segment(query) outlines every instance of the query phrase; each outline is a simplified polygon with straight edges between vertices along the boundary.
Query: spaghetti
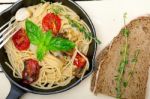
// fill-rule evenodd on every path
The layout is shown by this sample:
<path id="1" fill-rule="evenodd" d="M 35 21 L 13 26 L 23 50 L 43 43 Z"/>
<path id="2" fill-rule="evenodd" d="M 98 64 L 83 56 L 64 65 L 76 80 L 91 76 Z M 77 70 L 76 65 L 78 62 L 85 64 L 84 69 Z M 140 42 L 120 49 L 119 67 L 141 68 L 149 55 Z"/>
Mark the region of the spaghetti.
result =
<path id="1" fill-rule="evenodd" d="M 85 66 L 81 69 L 81 74 L 80 78 L 82 79 L 82 78 L 89 67 L 89 63 L 87 58 L 86 57 L 89 47 L 90 42 L 91 44 L 91 39 L 86 39 L 84 34 L 75 27 L 72 26 L 69 22 L 67 17 L 65 16 L 69 16 L 71 20 L 73 20 L 85 28 L 86 31 L 90 32 L 90 30 L 83 20 L 82 21 L 79 17 L 74 11 L 67 7 L 59 3 L 54 3 L 50 4 L 47 2 L 43 4 L 42 3 L 40 4 L 28 7 L 27 8 L 31 15 L 29 18 L 32 22 L 36 23 L 38 26 L 42 27 L 42 20 L 44 16 L 48 13 L 54 13 L 58 15 L 61 19 L 61 26 L 59 32 L 60 35 L 66 38 L 75 43 L 75 47 L 73 53 L 73 55 L 66 55 L 65 56 L 63 52 L 55 51 L 48 51 L 45 55 L 42 61 L 38 61 L 40 68 L 39 76 L 37 80 L 31 84 L 30 85 L 37 88 L 44 89 L 50 89 L 58 87 L 67 85 L 74 77 L 76 77 L 75 73 L 78 68 L 74 63 L 77 54 L 78 54 L 82 57 L 83 57 L 86 62 Z M 11 64 L 6 63 L 10 68 L 13 72 L 13 77 L 22 79 L 22 72 L 25 68 L 24 63 L 24 61 L 28 59 L 32 59 L 37 60 L 36 53 L 35 54 L 36 47 L 31 44 L 29 48 L 28 49 L 23 51 L 19 51 L 15 46 L 12 40 L 11 38 L 4 46 L 6 50 L 8 57 L 9 60 Z M 22 22 L 17 22 L 18 25 L 24 28 L 25 28 L 25 21 L 20 21 Z"/>

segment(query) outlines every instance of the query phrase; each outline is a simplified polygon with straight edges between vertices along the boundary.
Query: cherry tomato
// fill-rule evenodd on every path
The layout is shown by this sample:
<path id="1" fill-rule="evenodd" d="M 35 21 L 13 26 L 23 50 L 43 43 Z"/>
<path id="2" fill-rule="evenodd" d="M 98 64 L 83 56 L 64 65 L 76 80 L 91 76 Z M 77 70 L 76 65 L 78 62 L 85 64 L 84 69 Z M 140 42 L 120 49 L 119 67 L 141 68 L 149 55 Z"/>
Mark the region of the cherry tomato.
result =
<path id="1" fill-rule="evenodd" d="M 59 32 L 61 25 L 61 21 L 60 17 L 56 15 L 53 13 L 49 13 L 43 18 L 42 23 L 43 28 L 45 31 L 52 30 L 53 34 L 55 35 Z"/>
<path id="2" fill-rule="evenodd" d="M 28 59 L 27 61 L 26 59 L 24 63 L 25 67 L 22 73 L 23 81 L 23 83 L 28 84 L 30 84 L 34 82 L 38 79 L 39 75 L 40 67 L 37 61 L 32 59 Z"/>
<path id="3" fill-rule="evenodd" d="M 85 66 L 86 62 L 86 61 L 78 52 L 77 54 L 74 61 L 74 65 L 75 65 L 79 68 L 81 68 Z"/>
<path id="4" fill-rule="evenodd" d="M 16 32 L 13 36 L 12 39 L 15 46 L 18 50 L 22 51 L 23 50 L 27 50 L 29 48 L 30 44 L 30 43 L 29 39 L 24 29 L 22 28 Z"/>

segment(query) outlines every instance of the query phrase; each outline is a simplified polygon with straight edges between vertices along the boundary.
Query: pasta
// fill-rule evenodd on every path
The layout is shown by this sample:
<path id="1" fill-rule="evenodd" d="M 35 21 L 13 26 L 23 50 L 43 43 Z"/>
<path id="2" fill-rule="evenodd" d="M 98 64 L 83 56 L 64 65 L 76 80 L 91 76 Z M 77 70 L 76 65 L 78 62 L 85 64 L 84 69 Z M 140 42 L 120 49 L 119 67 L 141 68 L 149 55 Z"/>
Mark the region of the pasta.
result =
<path id="1" fill-rule="evenodd" d="M 67 7 L 59 3 L 52 3 L 50 4 L 47 2 L 43 4 L 42 3 L 40 4 L 28 7 L 27 8 L 31 15 L 29 19 L 40 27 L 42 27 L 42 20 L 44 16 L 48 13 L 54 13 L 58 15 L 60 17 L 61 21 L 61 26 L 59 32 L 59 34 L 66 38 L 75 43 L 75 47 L 73 50 L 73 55 L 71 56 L 62 54 L 64 53 L 60 51 L 47 51 L 43 59 L 44 60 L 38 61 L 38 62 L 40 66 L 40 70 L 38 79 L 34 82 L 30 84 L 31 86 L 42 89 L 50 89 L 62 86 L 69 84 L 71 80 L 75 77 L 76 77 L 75 73 L 78 68 L 75 66 L 74 61 L 77 54 L 81 55 L 84 59 L 86 62 L 85 66 L 81 69 L 81 73 L 80 77 L 82 80 L 82 78 L 89 67 L 89 62 L 86 56 L 91 42 L 91 39 L 86 39 L 84 33 L 83 33 L 75 27 L 72 26 L 69 22 L 67 16 L 72 20 L 79 23 L 82 27 L 83 26 L 86 31 L 90 32 L 90 30 L 84 21 L 82 21 L 79 17 L 74 11 Z M 23 51 L 19 51 L 15 46 L 11 38 L 5 45 L 6 52 L 8 56 L 9 60 L 11 64 L 7 63 L 6 64 L 12 69 L 14 77 L 22 79 L 22 72 L 25 68 L 24 60 L 31 59 L 37 60 L 36 53 L 36 48 L 32 43 L 28 49 Z M 25 24 L 25 20 L 23 21 L 17 22 L 18 25 L 26 29 Z"/>

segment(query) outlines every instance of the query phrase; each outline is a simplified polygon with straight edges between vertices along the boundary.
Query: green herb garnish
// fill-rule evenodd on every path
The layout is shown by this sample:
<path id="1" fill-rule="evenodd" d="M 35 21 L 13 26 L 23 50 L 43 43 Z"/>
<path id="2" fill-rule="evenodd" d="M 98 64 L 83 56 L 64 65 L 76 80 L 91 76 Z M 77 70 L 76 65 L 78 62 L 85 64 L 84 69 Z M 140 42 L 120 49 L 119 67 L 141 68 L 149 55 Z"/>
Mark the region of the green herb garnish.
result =
<path id="1" fill-rule="evenodd" d="M 101 44 L 101 42 L 97 37 L 93 37 L 91 32 L 88 32 L 85 27 L 76 21 L 69 18 L 71 17 L 67 16 L 66 17 L 68 20 L 70 25 L 71 23 L 71 26 L 77 28 L 80 32 L 84 33 L 85 37 L 85 39 L 89 39 L 87 40 L 93 39 L 96 43 Z"/>
<path id="2" fill-rule="evenodd" d="M 69 51 L 69 50 L 74 48 L 75 46 L 76 45 L 72 42 L 66 39 L 58 37 L 53 37 L 50 42 L 49 44 L 50 46 L 48 48 L 49 50 L 54 51 Z"/>
<path id="3" fill-rule="evenodd" d="M 47 1 L 43 0 L 39 0 L 42 2 L 40 3 L 45 3 Z"/>
<path id="4" fill-rule="evenodd" d="M 56 15 L 62 12 L 62 9 L 58 8 L 54 8 L 53 11 Z"/>
<path id="5" fill-rule="evenodd" d="M 52 9 L 55 14 L 59 14 L 63 12 L 64 11 L 62 7 L 58 6 L 54 7 Z"/>
<path id="6" fill-rule="evenodd" d="M 74 48 L 75 46 L 75 44 L 71 41 L 70 40 L 58 37 L 54 37 L 52 36 L 52 32 L 50 31 L 45 32 L 47 33 L 43 33 L 39 26 L 38 26 L 29 20 L 25 20 L 27 21 L 25 22 L 27 34 L 31 43 L 37 46 L 37 58 L 40 62 L 42 60 L 47 51 L 68 51 Z"/>
<path id="7" fill-rule="evenodd" d="M 54 5 L 55 4 L 50 5 L 54 7 L 51 8 L 47 10 L 49 10 L 53 12 L 53 13 L 57 15 L 61 13 L 63 13 L 63 11 L 64 11 L 62 7 Z M 61 4 L 61 2 L 58 3 Z"/>
<path id="8" fill-rule="evenodd" d="M 117 99 L 121 99 L 121 91 L 122 79 L 125 69 L 125 67 L 128 63 L 128 41 L 129 31 L 126 27 L 126 12 L 124 15 L 124 23 L 125 27 L 122 31 L 123 35 L 125 38 L 125 44 L 124 44 L 122 49 L 120 53 L 121 53 L 122 58 L 120 64 L 118 68 L 118 76 L 117 74 L 115 81 L 116 79 L 116 93 L 117 91 L 116 95 Z"/>
<path id="9" fill-rule="evenodd" d="M 123 82 L 124 87 L 127 87 L 128 83 L 130 80 L 130 79 L 132 76 L 133 75 L 135 66 L 137 62 L 138 56 L 140 52 L 139 48 L 137 51 L 136 49 L 133 59 L 131 60 L 132 66 L 130 73 L 129 71 L 129 76 L 126 78 L 128 79 Z"/>

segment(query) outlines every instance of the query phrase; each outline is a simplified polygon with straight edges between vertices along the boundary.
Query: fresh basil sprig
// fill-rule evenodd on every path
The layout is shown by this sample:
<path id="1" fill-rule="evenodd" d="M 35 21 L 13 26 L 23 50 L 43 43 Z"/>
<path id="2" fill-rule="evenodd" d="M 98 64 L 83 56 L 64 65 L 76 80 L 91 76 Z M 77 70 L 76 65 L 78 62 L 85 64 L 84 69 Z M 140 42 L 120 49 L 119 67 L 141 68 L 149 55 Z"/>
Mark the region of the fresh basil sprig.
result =
<path id="1" fill-rule="evenodd" d="M 74 48 L 75 46 L 75 44 L 71 41 L 70 40 L 58 37 L 54 37 L 53 38 L 52 33 L 53 32 L 49 31 L 45 33 L 43 33 L 39 26 L 38 26 L 31 21 L 30 20 L 26 20 L 26 22 L 25 22 L 27 34 L 31 43 L 37 46 L 37 58 L 40 62 L 42 60 L 47 51 L 68 51 Z"/>
<path id="2" fill-rule="evenodd" d="M 66 39 L 64 39 L 59 37 L 55 37 L 53 38 L 52 38 L 49 44 L 51 46 L 48 46 L 48 49 L 54 51 L 59 51 L 59 50 L 63 51 L 67 51 L 71 49 L 73 49 L 75 44 L 70 41 L 69 41 Z M 69 45 L 69 46 L 68 47 L 68 45 Z"/>
<path id="3" fill-rule="evenodd" d="M 42 35 L 41 36 L 42 32 L 41 29 L 39 28 L 41 27 L 39 27 L 30 21 L 28 19 L 25 24 L 26 24 L 26 28 L 27 34 L 29 38 L 31 43 L 35 45 L 38 45 L 40 42 L 41 37 Z"/>

